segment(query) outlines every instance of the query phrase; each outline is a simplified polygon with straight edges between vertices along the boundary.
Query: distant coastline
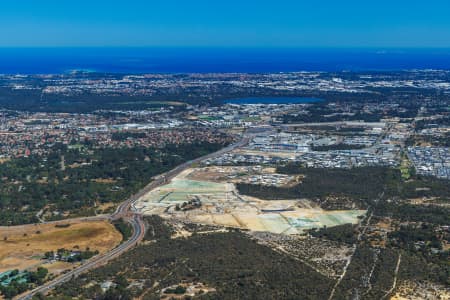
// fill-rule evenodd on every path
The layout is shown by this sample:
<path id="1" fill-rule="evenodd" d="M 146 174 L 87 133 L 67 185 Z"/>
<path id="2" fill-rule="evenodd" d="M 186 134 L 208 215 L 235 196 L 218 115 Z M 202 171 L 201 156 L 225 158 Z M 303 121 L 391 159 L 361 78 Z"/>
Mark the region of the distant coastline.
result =
<path id="1" fill-rule="evenodd" d="M 86 70 L 90 72 L 111 73 L 133 73 L 137 74 L 148 73 L 258 73 L 312 71 L 386 71 L 420 69 L 439 69 L 450 70 L 450 49 L 393 49 L 389 50 L 377 49 L 317 49 L 271 48 L 267 49 L 259 48 L 0 48 L 0 74 L 59 74 L 68 73 L 74 70 Z"/>

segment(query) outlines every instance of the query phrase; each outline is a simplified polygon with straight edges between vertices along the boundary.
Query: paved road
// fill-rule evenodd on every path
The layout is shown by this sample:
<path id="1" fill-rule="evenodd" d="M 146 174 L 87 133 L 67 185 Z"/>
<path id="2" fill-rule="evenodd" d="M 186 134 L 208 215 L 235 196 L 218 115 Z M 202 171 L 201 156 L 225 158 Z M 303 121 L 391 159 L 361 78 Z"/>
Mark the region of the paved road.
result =
<path id="1" fill-rule="evenodd" d="M 208 159 L 216 157 L 240 147 L 241 147 L 248 143 L 248 138 L 243 138 L 238 142 L 228 146 L 218 151 L 186 162 L 168 171 L 153 178 L 155 179 L 137 193 L 132 196 L 127 200 L 118 206 L 118 207 L 114 213 L 110 215 L 110 219 L 115 220 L 124 217 L 129 211 L 133 211 L 132 206 L 138 199 L 150 191 L 168 182 L 173 178 L 183 171 L 195 164 Z"/>
<path id="2" fill-rule="evenodd" d="M 219 156 L 235 149 L 243 146 L 248 143 L 248 138 L 244 138 L 237 142 L 218 151 L 198 158 L 184 163 L 169 171 L 158 176 L 151 182 L 137 193 L 119 205 L 115 212 L 109 216 L 109 220 L 115 220 L 123 218 L 129 222 L 133 228 L 133 234 L 131 238 L 110 251 L 101 255 L 96 256 L 84 263 L 79 267 L 59 276 L 53 280 L 46 283 L 25 294 L 15 298 L 20 299 L 29 300 L 36 294 L 40 293 L 44 294 L 59 285 L 90 270 L 98 267 L 119 256 L 139 243 L 144 238 L 146 229 L 145 224 L 141 215 L 132 210 L 133 205 L 139 198 L 153 189 L 163 185 L 181 172 L 195 164 L 207 159 Z"/>
<path id="3" fill-rule="evenodd" d="M 94 257 L 83 264 L 79 267 L 59 276 L 53 280 L 29 292 L 27 295 L 21 296 L 16 299 L 31 299 L 35 294 L 40 293 L 45 293 L 50 290 L 54 288 L 58 285 L 78 276 L 83 273 L 89 270 L 100 266 L 104 264 L 110 260 L 117 257 L 137 244 L 143 238 L 145 234 L 145 230 L 144 223 L 141 216 L 136 213 L 129 221 L 133 228 L 134 233 L 132 237 L 126 242 L 121 244 L 117 247 L 106 253 L 102 255 Z"/>

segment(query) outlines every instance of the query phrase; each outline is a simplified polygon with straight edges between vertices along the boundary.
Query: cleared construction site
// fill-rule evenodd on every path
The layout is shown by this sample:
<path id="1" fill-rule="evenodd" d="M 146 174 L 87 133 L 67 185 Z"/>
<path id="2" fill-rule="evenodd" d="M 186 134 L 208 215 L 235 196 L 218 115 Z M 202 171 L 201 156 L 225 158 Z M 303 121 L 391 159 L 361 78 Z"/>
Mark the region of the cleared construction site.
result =
<path id="1" fill-rule="evenodd" d="M 135 204 L 135 209 L 147 215 L 157 214 L 163 217 L 196 223 L 236 228 L 253 231 L 262 231 L 285 234 L 301 234 L 305 229 L 328 227 L 349 223 L 358 223 L 358 217 L 365 214 L 365 210 L 324 210 L 317 206 L 307 199 L 283 200 L 264 200 L 239 194 L 234 184 L 240 180 L 248 181 L 250 175 L 257 180 L 261 178 L 265 184 L 276 184 L 279 180 L 283 185 L 299 179 L 278 176 L 272 169 L 263 169 L 257 166 L 251 167 L 211 167 L 187 169 L 174 178 L 168 183 L 151 191 L 139 199 Z"/>

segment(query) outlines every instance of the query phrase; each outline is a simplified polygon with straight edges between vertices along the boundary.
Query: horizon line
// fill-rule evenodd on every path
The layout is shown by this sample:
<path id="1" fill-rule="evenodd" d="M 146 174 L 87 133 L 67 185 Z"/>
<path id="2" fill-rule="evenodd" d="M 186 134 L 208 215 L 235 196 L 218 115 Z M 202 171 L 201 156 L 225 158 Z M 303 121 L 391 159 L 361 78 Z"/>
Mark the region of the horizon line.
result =
<path id="1" fill-rule="evenodd" d="M 431 47 L 427 46 L 262 46 L 250 46 L 216 45 L 140 45 L 19 45 L 0 45 L 0 49 L 69 49 L 110 48 L 123 49 L 127 48 L 132 49 L 139 49 L 158 48 L 162 49 L 167 48 L 173 49 L 177 48 L 182 49 L 251 49 L 296 50 L 318 50 L 316 49 L 325 50 L 450 50 L 450 46 L 435 46 Z"/>

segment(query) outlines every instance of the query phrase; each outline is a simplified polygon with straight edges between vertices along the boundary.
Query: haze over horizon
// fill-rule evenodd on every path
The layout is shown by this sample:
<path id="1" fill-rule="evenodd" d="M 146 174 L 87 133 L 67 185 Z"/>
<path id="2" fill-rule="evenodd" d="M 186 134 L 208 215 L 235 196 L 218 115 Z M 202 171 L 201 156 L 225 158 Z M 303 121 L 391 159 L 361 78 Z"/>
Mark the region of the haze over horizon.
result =
<path id="1" fill-rule="evenodd" d="M 57 0 L 0 0 L 0 299 L 40 300 L 67 299 L 211 299 L 279 300 L 298 299 L 450 299 L 450 0 L 380 0 L 321 0 L 233 0 L 221 1 L 191 0 Z"/>
<path id="2" fill-rule="evenodd" d="M 395 2 L 384 0 L 369 3 L 353 0 L 342 2 L 323 0 L 320 7 L 309 1 L 284 1 L 277 3 L 270 1 L 239 1 L 213 2 L 202 0 L 193 2 L 179 1 L 144 1 L 140 0 L 127 3 L 120 1 L 90 1 L 82 0 L 70 3 L 52 0 L 34 1 L 26 0 L 18 2 L 4 2 L 0 4 L 0 47 L 134 47 L 138 46 L 153 47 L 195 47 L 320 48 L 450 48 L 450 2 L 441 0 L 429 2 L 400 0 Z"/>

